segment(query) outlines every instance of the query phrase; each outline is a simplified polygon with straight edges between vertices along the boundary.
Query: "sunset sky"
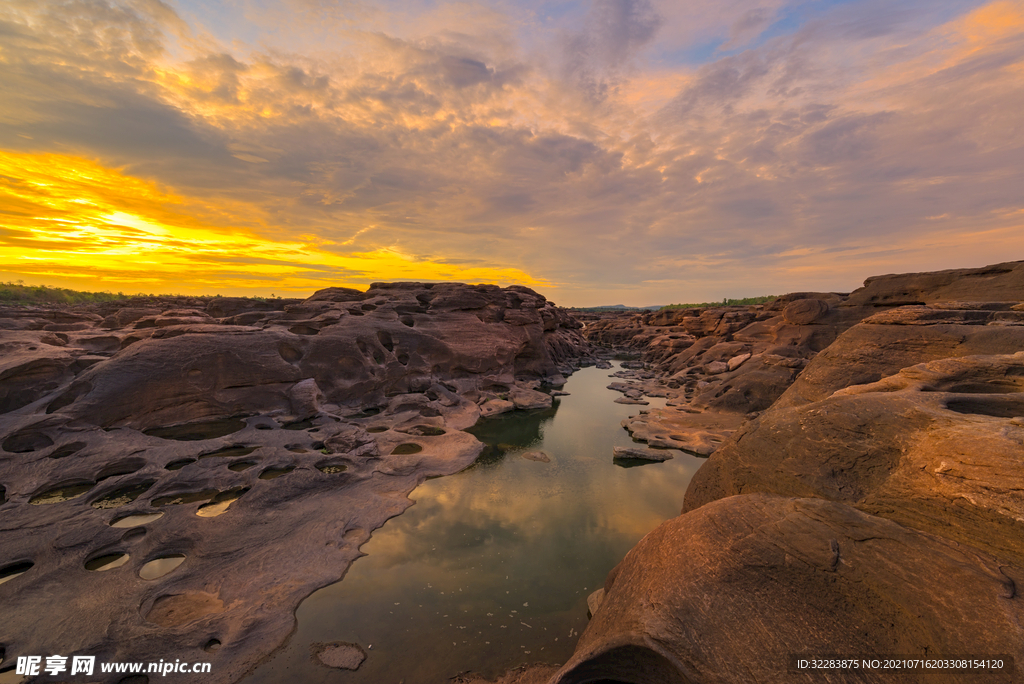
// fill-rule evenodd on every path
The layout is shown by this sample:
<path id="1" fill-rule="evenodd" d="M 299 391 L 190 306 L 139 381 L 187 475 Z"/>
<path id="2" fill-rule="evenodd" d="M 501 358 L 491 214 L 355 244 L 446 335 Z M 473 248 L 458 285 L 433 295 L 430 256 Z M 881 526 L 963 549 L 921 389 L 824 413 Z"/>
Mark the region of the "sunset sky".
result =
<path id="1" fill-rule="evenodd" d="M 810 290 L 851 291 L 868 275 L 982 265 L 1024 257 L 1024 1 L 895 0 L 473 0 L 331 1 L 321 0 L 4 0 L 0 5 L 0 280 L 125 292 L 306 296 L 323 287 L 407 279 L 527 284 L 561 305 L 648 305 Z"/>

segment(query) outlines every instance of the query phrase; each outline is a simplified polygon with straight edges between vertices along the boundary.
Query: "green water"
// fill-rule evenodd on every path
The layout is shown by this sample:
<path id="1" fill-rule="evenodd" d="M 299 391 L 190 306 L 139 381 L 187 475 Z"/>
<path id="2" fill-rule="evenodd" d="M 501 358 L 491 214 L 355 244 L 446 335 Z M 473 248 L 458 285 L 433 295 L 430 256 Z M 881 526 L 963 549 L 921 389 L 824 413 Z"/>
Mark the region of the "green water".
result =
<path id="1" fill-rule="evenodd" d="M 571 396 L 556 398 L 553 410 L 509 413 L 486 421 L 471 430 L 490 447 L 474 466 L 456 475 L 427 481 L 410 495 L 417 504 L 376 531 L 361 550 L 368 555 L 355 561 L 343 581 L 313 593 L 297 610 L 298 627 L 284 647 L 245 680 L 253 684 L 293 681 L 347 684 L 439 684 L 467 669 L 493 676 L 526 662 L 562 663 L 569 658 L 587 621 L 586 596 L 603 585 L 606 575 L 643 536 L 665 519 L 678 515 L 689 479 L 704 460 L 675 451 L 673 460 L 625 469 L 612 463 L 612 447 L 634 444 L 619 422 L 645 407 L 614 404 L 618 393 L 606 389 L 611 371 L 589 368 L 573 374 L 564 388 Z M 309 648 L 314 642 L 357 642 L 369 656 L 356 672 L 328 669 L 311 661 Z M 543 450 L 552 462 L 529 461 L 518 455 L 527 450 Z M 652 399 L 651 407 L 663 405 L 664 400 Z"/>

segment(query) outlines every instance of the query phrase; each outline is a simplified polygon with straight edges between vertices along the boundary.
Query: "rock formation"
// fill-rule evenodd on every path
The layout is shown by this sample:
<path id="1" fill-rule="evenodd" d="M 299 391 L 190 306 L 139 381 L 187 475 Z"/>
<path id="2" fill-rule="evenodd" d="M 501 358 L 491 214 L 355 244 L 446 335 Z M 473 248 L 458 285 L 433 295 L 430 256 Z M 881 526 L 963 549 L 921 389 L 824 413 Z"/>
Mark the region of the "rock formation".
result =
<path id="1" fill-rule="evenodd" d="M 1024 261 L 977 269 L 873 278 L 847 298 L 791 298 L 775 322 L 752 310 L 742 321 L 765 334 L 764 345 L 793 340 L 787 355 L 750 344 L 755 334 L 740 327 L 706 348 L 732 344 L 717 360 L 745 349 L 752 355 L 738 370 L 767 355 L 806 361 L 806 366 L 775 402 L 722 443 L 691 480 L 682 515 L 661 525 L 641 541 L 606 579 L 605 594 L 572 659 L 549 681 L 554 684 L 608 681 L 640 683 L 751 682 L 1012 682 L 1024 677 L 1024 413 Z M 831 655 L 1008 658 L 1000 671 L 849 670 L 797 671 L 793 655 Z"/>
<path id="2" fill-rule="evenodd" d="M 571 317 L 528 288 L 454 284 L 378 283 L 365 292 L 344 288 L 325 289 L 306 300 L 164 299 L 56 310 L 10 307 L 0 310 L 0 576 L 0 605 L 5 606 L 0 635 L 4 670 L 20 655 L 95 655 L 99 661 L 156 661 L 172 653 L 181 660 L 211 662 L 216 681 L 235 681 L 284 640 L 294 626 L 294 608 L 312 591 L 340 579 L 374 529 L 412 504 L 406 495 L 427 477 L 455 473 L 474 462 L 484 445 L 462 429 L 474 424 L 489 405 L 507 398 L 508 410 L 551 405 L 551 397 L 537 387 L 559 383 L 588 348 Z M 324 662 L 347 664 L 331 650 Z"/>

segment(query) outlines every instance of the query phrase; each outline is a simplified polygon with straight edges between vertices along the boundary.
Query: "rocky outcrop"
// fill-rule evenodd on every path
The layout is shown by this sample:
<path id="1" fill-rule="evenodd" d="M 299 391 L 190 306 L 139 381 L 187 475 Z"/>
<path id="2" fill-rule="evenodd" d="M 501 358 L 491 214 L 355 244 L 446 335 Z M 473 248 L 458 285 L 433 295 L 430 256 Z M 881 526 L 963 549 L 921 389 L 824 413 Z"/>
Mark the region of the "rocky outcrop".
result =
<path id="1" fill-rule="evenodd" d="M 708 414 L 707 424 L 714 424 L 713 414 L 729 413 L 752 417 L 781 399 L 785 404 L 817 400 L 845 384 L 871 382 L 916 362 L 953 355 L 970 355 L 977 349 L 1014 351 L 1015 337 L 1005 329 L 1022 320 L 1017 298 L 1024 285 L 1024 261 L 981 268 L 869 278 L 864 287 L 851 294 L 801 292 L 784 295 L 765 305 L 666 310 L 645 314 L 619 314 L 588 322 L 584 333 L 591 342 L 641 354 L 648 372 L 632 375 L 634 396 L 668 396 L 668 407 L 630 425 L 651 425 L 654 432 L 680 434 L 678 423 L 693 425 L 694 436 L 675 440 L 680 444 L 700 441 L 700 432 L 708 430 L 694 414 Z M 971 326 L 963 341 L 950 334 L 949 326 Z M 820 354 L 840 361 L 805 368 Z M 858 326 L 861 320 L 879 327 L 866 329 Z M 874 363 L 878 356 L 889 361 L 884 367 Z"/>
<path id="2" fill-rule="evenodd" d="M 807 315 L 830 316 L 845 309 L 861 318 L 813 357 L 781 398 L 726 439 L 694 476 L 684 499 L 683 514 L 651 532 L 608 577 L 603 598 L 573 657 L 550 682 L 572 684 L 602 679 L 625 682 L 919 682 L 1012 682 L 1024 676 L 1024 477 L 1020 468 L 1024 439 L 1024 262 L 979 269 L 875 278 L 842 302 L 783 308 L 784 325 L 803 325 Z M 1000 671 L 848 670 L 798 671 L 794 656 L 865 655 L 939 658 L 968 655 L 1005 658 Z M 756 351 L 739 368 L 755 362 Z"/>
<path id="3" fill-rule="evenodd" d="M 643 539 L 609 575 L 602 604 L 581 637 L 575 653 L 550 684 L 611 681 L 635 684 L 669 684 L 759 682 L 1011 682 L 1015 672 L 988 672 L 971 680 L 958 673 L 870 671 L 797 671 L 791 667 L 791 655 L 911 655 L 937 657 L 958 654 L 1009 654 L 1021 658 L 1020 600 L 1009 595 L 1007 587 L 1024 576 L 976 550 L 828 500 L 758 494 L 725 498 L 665 523 Z"/>
<path id="4" fill-rule="evenodd" d="M 412 504 L 407 496 L 424 478 L 455 473 L 474 462 L 484 445 L 466 431 L 497 401 L 511 410 L 551 406 L 541 383 L 559 384 L 588 346 L 571 317 L 528 288 L 453 284 L 377 283 L 366 292 L 331 287 L 304 301 L 197 298 L 132 301 L 119 310 L 106 304 L 85 310 L 0 309 L 0 548 L 0 603 L 5 607 L 0 636 L 5 662 L 21 654 L 88 653 L 103 661 L 158 661 L 172 652 L 183 660 L 211 662 L 218 681 L 234 681 L 283 641 L 294 627 L 294 608 L 315 589 L 339 580 L 373 530 Z M 159 577 L 151 562 L 183 556 L 183 562 Z M 330 664 L 351 662 L 325 650 Z"/>

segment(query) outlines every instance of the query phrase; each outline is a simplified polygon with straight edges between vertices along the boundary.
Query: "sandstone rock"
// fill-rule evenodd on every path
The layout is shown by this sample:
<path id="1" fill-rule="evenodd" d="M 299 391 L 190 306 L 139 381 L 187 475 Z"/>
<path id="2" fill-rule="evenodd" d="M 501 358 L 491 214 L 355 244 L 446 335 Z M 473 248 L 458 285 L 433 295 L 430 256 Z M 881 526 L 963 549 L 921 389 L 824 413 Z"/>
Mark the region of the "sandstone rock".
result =
<path id="1" fill-rule="evenodd" d="M 313 644 L 311 648 L 314 656 L 320 663 L 328 667 L 350 670 L 356 670 L 366 658 L 366 654 L 359 645 L 342 642 Z"/>
<path id="2" fill-rule="evenodd" d="M 152 307 L 97 305 L 84 318 L 41 310 L 0 313 L 0 356 L 0 495 L 4 524 L 0 570 L 25 564 L 28 571 L 0 585 L 4 610 L 0 641 L 8 654 L 85 652 L 109 661 L 156 661 L 173 652 L 184 660 L 211 662 L 218 681 L 236 681 L 282 642 L 294 628 L 293 610 L 314 590 L 340 579 L 374 529 L 412 504 L 407 495 L 426 478 L 459 472 L 474 462 L 484 445 L 462 429 L 476 422 L 482 409 L 462 395 L 487 396 L 492 386 L 506 388 L 525 405 L 551 405 L 551 396 L 515 385 L 564 380 L 561 370 L 590 352 L 571 317 L 528 289 L 450 284 L 376 284 L 366 292 L 332 289 L 304 301 L 275 300 L 264 305 L 186 298 L 147 300 Z M 168 554 L 187 556 L 178 568 L 159 578 L 140 580 L 142 564 Z M 513 325 L 501 319 L 510 308 L 534 311 L 538 322 Z M 93 573 L 86 564 L 119 553 L 124 565 Z M 164 515 L 129 529 L 112 525 L 154 512 Z M 85 326 L 89 330 L 42 331 L 46 325 Z M 491 401 L 484 408 L 512 410 L 513 402 Z M 225 647 L 206 651 L 211 634 Z"/>
<path id="3" fill-rule="evenodd" d="M 480 412 L 482 417 L 486 418 L 515 410 L 516 406 L 513 402 L 499 399 L 493 399 L 486 402 L 480 406 Z"/>
<path id="4" fill-rule="evenodd" d="M 605 593 L 605 589 L 602 587 L 588 595 L 587 600 L 588 609 L 591 615 L 591 616 L 596 615 L 604 599 Z"/>
<path id="5" fill-rule="evenodd" d="M 617 446 L 613 448 L 613 458 L 618 459 L 635 459 L 662 462 L 674 457 L 664 449 L 659 450 L 653 449 L 642 449 Z"/>
<path id="6" fill-rule="evenodd" d="M 513 387 L 509 393 L 509 397 L 516 408 L 524 410 L 548 408 L 552 406 L 552 397 L 548 394 L 539 391 L 518 387 Z"/>
<path id="7" fill-rule="evenodd" d="M 1013 470 L 1021 452 L 1019 429 L 1007 428 L 1010 418 L 1024 412 L 1024 353 L 1008 355 L 945 359 L 912 367 L 879 382 L 838 391 L 828 398 L 806 406 L 773 408 L 743 430 L 736 440 L 720 449 L 692 479 L 685 501 L 685 511 L 736 493 L 769 492 L 793 496 L 816 496 L 839 501 L 908 526 L 971 545 L 1024 566 L 1024 498 L 1017 489 L 1019 478 Z"/>
<path id="8" fill-rule="evenodd" d="M 523 458 L 528 460 L 546 463 L 550 463 L 550 458 L 544 451 L 525 451 L 520 454 Z"/>
<path id="9" fill-rule="evenodd" d="M 320 403 L 324 396 L 314 378 L 308 378 L 293 385 L 288 394 L 291 412 L 300 419 L 317 415 L 321 410 Z"/>
<path id="10" fill-rule="evenodd" d="M 752 357 L 752 353 L 749 352 L 741 354 L 731 358 L 727 363 L 728 371 L 734 371 L 741 366 L 745 362 Z"/>
<path id="11" fill-rule="evenodd" d="M 552 680 L 552 684 L 580 684 L 599 680 L 643 683 L 797 681 L 803 676 L 789 671 L 788 654 L 901 654 L 923 656 L 962 652 L 1021 654 L 1023 648 L 1018 601 L 1006 599 L 1010 583 L 1024 579 L 1020 566 L 1005 565 L 986 554 L 828 500 L 749 494 L 720 500 L 667 522 L 648 534 L 607 577 L 604 600 L 580 638 L 575 654 Z M 891 672 L 860 671 L 857 682 L 893 682 Z M 995 674 L 988 681 L 1010 682 L 1021 670 L 1017 664 L 1014 671 Z M 736 624 L 760 625 L 764 628 L 737 630 Z M 844 675 L 828 681 L 850 681 Z M 942 577 L 941 583 L 924 579 Z"/>
<path id="12" fill-rule="evenodd" d="M 828 313 L 829 309 L 828 303 L 820 299 L 799 299 L 788 304 L 783 311 L 783 316 L 786 322 L 795 325 L 807 325 L 815 322 Z"/>
<path id="13" fill-rule="evenodd" d="M 708 456 L 716 451 L 744 421 L 744 416 L 735 414 L 717 412 L 695 413 L 665 409 L 652 409 L 651 411 L 625 419 L 621 424 L 635 440 L 647 442 L 649 446 L 661 449 L 677 449 L 701 456 Z"/>
<path id="14" fill-rule="evenodd" d="M 714 361 L 707 364 L 704 367 L 705 372 L 710 375 L 716 375 L 724 373 L 729 370 L 727 363 L 720 361 Z"/>
<path id="15" fill-rule="evenodd" d="M 845 306 L 897 306 L 961 300 L 969 301 L 1004 300 L 1020 301 L 1024 283 L 1024 262 L 1018 261 L 971 269 L 960 269 L 923 273 L 876 276 L 867 279 L 863 287 L 851 295 Z"/>

